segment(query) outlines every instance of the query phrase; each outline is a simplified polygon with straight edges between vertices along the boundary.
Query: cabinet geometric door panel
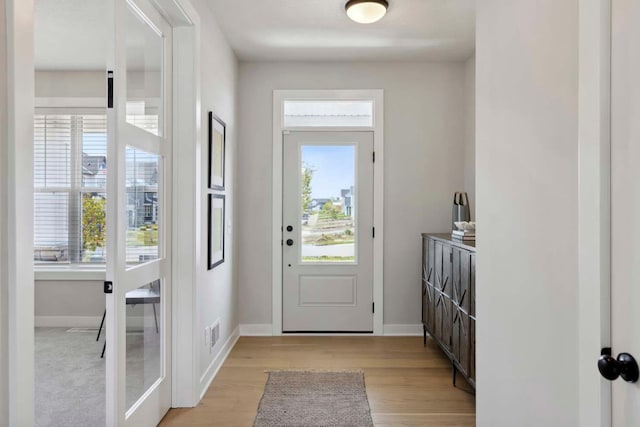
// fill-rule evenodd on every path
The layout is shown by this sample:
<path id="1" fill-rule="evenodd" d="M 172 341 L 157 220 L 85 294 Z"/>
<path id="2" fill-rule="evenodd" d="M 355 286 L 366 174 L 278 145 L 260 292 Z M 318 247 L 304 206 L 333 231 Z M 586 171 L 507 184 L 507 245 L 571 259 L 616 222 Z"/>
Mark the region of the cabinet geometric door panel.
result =
<path id="1" fill-rule="evenodd" d="M 469 373 L 470 357 L 470 331 L 470 319 L 468 315 L 458 308 L 457 307 L 454 314 L 452 338 L 453 346 L 453 354 L 460 366 L 459 367 L 463 374 L 468 375 Z"/>
<path id="2" fill-rule="evenodd" d="M 433 331 L 435 324 L 435 293 L 433 287 L 428 284 L 427 282 L 423 282 L 423 308 L 422 319 L 423 323 L 429 331 Z"/>
<path id="3" fill-rule="evenodd" d="M 425 344 L 427 330 L 451 361 L 455 369 L 468 379 L 471 386 L 475 388 L 475 266 L 476 256 L 473 243 L 455 241 L 445 234 L 423 234 L 421 291 L 422 295 L 422 320 Z"/>
<path id="4" fill-rule="evenodd" d="M 452 247 L 447 245 L 442 245 L 442 269 L 441 278 L 442 276 L 441 288 L 442 292 L 450 298 L 452 297 L 452 280 L 451 276 L 452 272 Z"/>
<path id="5" fill-rule="evenodd" d="M 470 284 L 470 264 L 471 260 L 469 252 L 465 250 L 457 248 L 453 248 L 452 259 L 452 297 L 454 304 L 460 306 L 465 313 L 469 314 L 470 300 L 469 290 Z"/>
<path id="6" fill-rule="evenodd" d="M 469 367 L 469 379 L 475 383 L 476 373 L 476 359 L 475 361 L 476 348 L 475 335 L 476 321 L 474 318 L 470 318 L 470 334 Z"/>
<path id="7" fill-rule="evenodd" d="M 470 305 L 469 312 L 470 316 L 475 318 L 476 314 L 476 309 L 475 311 L 476 303 L 475 305 L 476 289 L 475 285 L 476 279 L 476 253 L 471 253 L 470 258 L 470 284 L 469 301 Z"/>
<path id="8" fill-rule="evenodd" d="M 446 349 L 446 350 L 451 352 L 452 348 L 452 306 L 451 299 L 443 293 L 439 293 L 436 297 L 435 320 L 435 325 L 436 337 Z"/>

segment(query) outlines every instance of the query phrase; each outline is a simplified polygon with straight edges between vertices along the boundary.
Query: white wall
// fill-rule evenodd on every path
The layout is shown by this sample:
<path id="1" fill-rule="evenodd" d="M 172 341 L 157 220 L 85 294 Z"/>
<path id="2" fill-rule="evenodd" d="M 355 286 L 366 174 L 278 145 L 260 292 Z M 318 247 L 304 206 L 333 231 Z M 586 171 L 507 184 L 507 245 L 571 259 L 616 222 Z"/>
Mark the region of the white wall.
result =
<path id="1" fill-rule="evenodd" d="M 7 229 L 8 218 L 7 213 L 7 186 L 8 182 L 7 169 L 8 138 L 7 129 L 7 90 L 6 57 L 7 35 L 5 22 L 5 0 L 0 0 L 0 426 L 8 425 L 8 407 L 9 403 L 8 372 L 8 308 L 7 301 L 8 287 L 7 258 L 8 254 Z"/>
<path id="2" fill-rule="evenodd" d="M 105 299 L 102 281 L 64 280 L 55 281 L 43 280 L 36 280 L 35 285 L 35 321 L 38 326 L 98 327 L 105 308 Z"/>
<path id="3" fill-rule="evenodd" d="M 236 199 L 237 190 L 236 181 L 237 125 L 237 87 L 238 65 L 235 55 L 220 30 L 205 0 L 192 0 L 199 13 L 201 21 L 201 68 L 200 72 L 201 84 L 201 105 L 202 135 L 201 178 L 202 198 L 201 211 L 202 225 L 200 279 L 197 287 L 199 320 L 196 335 L 200 341 L 199 369 L 202 388 L 206 387 L 213 372 L 215 358 L 226 342 L 238 326 L 238 290 L 235 277 L 237 248 L 235 235 Z M 225 262 L 210 271 L 207 270 L 207 205 L 206 201 L 207 187 L 207 179 L 206 175 L 208 154 L 207 137 L 207 111 L 212 111 L 226 122 L 226 168 L 225 172 L 226 214 Z M 220 340 L 211 354 L 204 344 L 204 328 L 220 320 Z"/>
<path id="4" fill-rule="evenodd" d="M 464 63 L 264 63 L 244 62 L 240 64 L 239 117 L 241 121 L 238 172 L 239 222 L 242 226 L 238 233 L 239 249 L 240 323 L 245 324 L 271 324 L 271 284 L 272 140 L 272 97 L 274 89 L 384 89 L 385 109 L 385 301 L 384 324 L 420 324 L 420 282 L 421 232 L 442 232 L 450 229 L 452 197 L 455 191 L 464 188 Z"/>
<path id="5" fill-rule="evenodd" d="M 477 33 L 476 49 L 477 71 L 477 157 L 476 161 L 478 238 L 477 293 L 477 426 L 482 427 L 505 426 L 578 426 L 577 318 L 578 244 L 577 222 L 578 168 L 577 124 L 578 52 L 578 1 L 541 0 L 534 2 L 512 2 L 484 0 L 477 3 Z"/>
<path id="6" fill-rule="evenodd" d="M 48 97 L 52 98 L 61 97 L 104 97 L 106 106 L 106 77 L 104 71 L 36 71 L 35 80 L 35 91 L 36 97 Z"/>
<path id="7" fill-rule="evenodd" d="M 464 82 L 465 104 L 465 119 L 464 123 L 465 129 L 464 142 L 465 140 L 464 157 L 464 189 L 468 194 L 471 207 L 471 219 L 475 219 L 476 190 L 475 189 L 476 184 L 475 179 L 476 170 L 475 165 L 476 124 L 475 115 L 476 111 L 475 106 L 476 99 L 475 94 L 476 87 L 475 82 L 476 62 L 475 53 L 464 63 Z"/>

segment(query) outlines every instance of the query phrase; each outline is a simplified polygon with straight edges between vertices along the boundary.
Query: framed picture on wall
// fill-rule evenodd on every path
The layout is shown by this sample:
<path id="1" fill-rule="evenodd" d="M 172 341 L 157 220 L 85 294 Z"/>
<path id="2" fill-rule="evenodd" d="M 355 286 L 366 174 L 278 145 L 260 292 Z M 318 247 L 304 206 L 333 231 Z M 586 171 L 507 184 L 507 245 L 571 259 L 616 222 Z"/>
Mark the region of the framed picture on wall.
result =
<path id="1" fill-rule="evenodd" d="M 219 194 L 208 194 L 208 269 L 210 270 L 224 262 L 225 220 L 225 195 Z"/>
<path id="2" fill-rule="evenodd" d="M 212 112 L 208 112 L 208 148 L 209 152 L 208 163 L 208 188 L 215 190 L 224 190 L 225 166 L 226 124 Z"/>

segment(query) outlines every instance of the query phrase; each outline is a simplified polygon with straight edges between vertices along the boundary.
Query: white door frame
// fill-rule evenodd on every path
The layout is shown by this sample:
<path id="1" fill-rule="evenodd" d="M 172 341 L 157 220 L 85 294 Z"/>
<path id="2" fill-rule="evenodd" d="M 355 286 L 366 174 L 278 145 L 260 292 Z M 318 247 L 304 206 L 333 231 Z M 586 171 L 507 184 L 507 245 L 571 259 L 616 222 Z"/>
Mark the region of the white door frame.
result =
<path id="1" fill-rule="evenodd" d="M 34 356 L 34 294 L 33 239 L 24 236 L 33 236 L 33 169 L 33 129 L 34 95 L 33 14 L 34 0 L 4 0 L 2 6 L 6 19 L 0 25 L 0 30 L 6 34 L 6 77 L 2 71 L 2 85 L 6 85 L 6 98 L 1 99 L 2 122 L 6 122 L 1 139 L 4 146 L 0 182 L 3 186 L 0 219 L 3 228 L 0 255 L 7 263 L 0 265 L 0 311 L 3 317 L 0 322 L 2 340 L 0 349 L 6 349 L 0 356 L 0 367 L 4 372 L 0 378 L 7 378 L 8 388 L 0 393 L 4 401 L 0 408 L 4 407 L 6 411 L 0 411 L 0 425 L 27 426 L 34 424 L 33 402 Z"/>
<path id="2" fill-rule="evenodd" d="M 33 235 L 33 199 L 24 195 L 33 193 L 33 150 L 23 144 L 33 139 L 33 117 L 35 96 L 33 43 L 34 35 L 34 0 L 0 0 L 2 23 L 0 30 L 6 38 L 6 67 L 0 71 L 1 86 L 0 117 L 3 132 L 0 136 L 0 172 L 0 314 L 0 379 L 3 379 L 0 391 L 0 425 L 28 426 L 34 424 L 34 347 L 33 343 L 34 301 L 33 241 L 23 237 Z M 174 58 L 179 57 L 173 67 L 174 141 L 188 141 L 178 148 L 174 143 L 174 174 L 172 186 L 182 189 L 174 194 L 193 197 L 193 203 L 184 203 L 182 198 L 174 197 L 173 238 L 172 251 L 190 256 L 174 257 L 172 269 L 173 290 L 172 347 L 172 407 L 193 407 L 199 402 L 198 339 L 197 285 L 199 278 L 201 219 L 199 198 L 201 153 L 200 18 L 189 0 L 155 0 L 174 28 Z M 192 218 L 192 221 L 179 221 L 178 218 Z"/>
<path id="3" fill-rule="evenodd" d="M 611 384 L 599 375 L 596 363 L 602 347 L 609 347 L 611 343 L 610 330 L 610 294 L 611 234 L 610 211 L 611 207 L 610 192 L 610 150 L 611 20 L 611 0 L 581 0 L 579 10 L 579 210 L 579 267 L 578 312 L 579 335 L 578 339 L 579 399 L 579 425 L 583 427 L 609 427 L 611 423 Z"/>
<path id="4" fill-rule="evenodd" d="M 282 249 L 281 245 L 282 233 L 282 211 L 283 131 L 288 130 L 304 130 L 300 128 L 290 129 L 284 127 L 284 100 L 362 100 L 373 101 L 373 127 L 359 128 L 331 127 L 321 128 L 315 127 L 311 128 L 316 131 L 328 130 L 333 131 L 370 130 L 374 131 L 374 150 L 376 154 L 374 169 L 374 222 L 376 230 L 374 245 L 373 295 L 375 306 L 373 331 L 374 335 L 383 335 L 384 292 L 383 288 L 384 210 L 383 198 L 384 194 L 384 90 L 273 90 L 273 130 L 272 223 L 272 336 L 282 335 Z"/>
<path id="5" fill-rule="evenodd" d="M 199 347 L 199 319 L 197 285 L 200 279 L 202 222 L 201 213 L 201 173 L 202 140 L 200 58 L 200 16 L 188 0 L 154 0 L 166 9 L 173 8 L 175 16 L 181 16 L 183 21 L 168 20 L 173 27 L 173 197 L 172 252 L 182 256 L 174 256 L 172 261 L 172 407 L 195 407 L 200 400 Z"/>

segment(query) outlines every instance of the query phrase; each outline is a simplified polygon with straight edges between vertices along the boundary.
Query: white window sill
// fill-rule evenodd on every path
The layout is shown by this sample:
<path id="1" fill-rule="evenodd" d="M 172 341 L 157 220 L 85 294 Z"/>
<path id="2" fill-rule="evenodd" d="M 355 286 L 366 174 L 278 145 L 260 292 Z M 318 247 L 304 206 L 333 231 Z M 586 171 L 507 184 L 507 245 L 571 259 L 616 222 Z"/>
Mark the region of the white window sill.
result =
<path id="1" fill-rule="evenodd" d="M 101 267 L 85 268 L 77 266 L 60 267 L 50 266 L 34 266 L 34 276 L 36 281 L 104 281 L 106 273 L 104 265 Z"/>

